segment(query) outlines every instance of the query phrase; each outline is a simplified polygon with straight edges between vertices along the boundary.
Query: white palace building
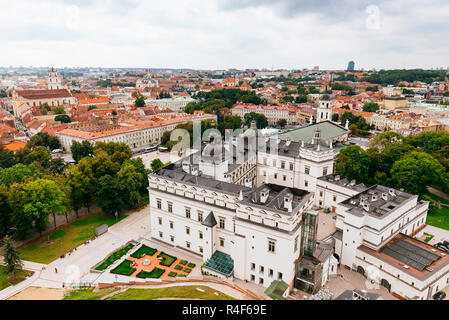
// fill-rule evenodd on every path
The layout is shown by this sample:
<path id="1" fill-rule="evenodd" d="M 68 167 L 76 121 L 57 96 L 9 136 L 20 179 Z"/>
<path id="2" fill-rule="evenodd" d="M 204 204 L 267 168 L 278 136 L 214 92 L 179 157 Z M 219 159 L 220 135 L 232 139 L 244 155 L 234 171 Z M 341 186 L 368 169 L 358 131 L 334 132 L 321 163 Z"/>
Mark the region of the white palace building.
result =
<path id="1" fill-rule="evenodd" d="M 449 255 L 413 237 L 424 227 L 429 202 L 419 200 L 417 196 L 379 185 L 370 186 L 333 176 L 334 160 L 339 150 L 346 145 L 349 131 L 329 121 L 324 121 L 269 138 L 260 138 L 256 153 L 252 155 L 247 140 L 243 139 L 217 146 L 214 141 L 194 154 L 149 175 L 150 216 L 152 238 L 201 256 L 204 262 L 203 271 L 221 277 L 233 277 L 268 287 L 275 281 L 286 282 L 290 292 L 294 287 L 315 294 L 337 271 L 338 265 L 364 274 L 371 283 L 387 287 L 395 296 L 406 299 L 428 299 L 449 282 Z M 318 241 L 317 237 L 319 209 L 334 211 L 336 231 Z M 243 156 L 239 164 L 235 162 L 239 155 Z"/>

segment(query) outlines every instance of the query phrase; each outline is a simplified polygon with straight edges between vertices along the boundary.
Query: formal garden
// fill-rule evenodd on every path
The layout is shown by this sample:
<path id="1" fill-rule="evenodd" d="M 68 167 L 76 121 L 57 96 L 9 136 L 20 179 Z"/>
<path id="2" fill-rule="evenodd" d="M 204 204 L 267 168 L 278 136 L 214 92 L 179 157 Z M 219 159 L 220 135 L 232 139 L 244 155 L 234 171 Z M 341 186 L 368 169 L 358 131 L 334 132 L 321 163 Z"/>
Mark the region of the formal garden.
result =
<path id="1" fill-rule="evenodd" d="M 110 271 L 113 274 L 128 276 L 131 276 L 144 279 L 147 278 L 158 279 L 166 277 L 185 277 L 190 274 L 196 265 L 186 260 L 182 260 L 169 254 L 147 246 L 146 245 L 142 245 L 134 252 L 116 267 Z M 126 247 L 111 255 L 112 256 L 118 257 L 102 270 L 106 269 L 110 265 L 127 253 L 130 249 L 123 253 Z M 105 266 L 109 258 L 104 261 L 104 263 L 101 264 L 96 268 Z"/>
<path id="2" fill-rule="evenodd" d="M 136 246 L 132 243 L 128 243 L 127 245 L 120 249 L 116 251 L 109 256 L 99 265 L 95 268 L 95 270 L 102 271 L 106 269 L 116 261 L 118 260 L 127 253 L 133 248 Z"/>

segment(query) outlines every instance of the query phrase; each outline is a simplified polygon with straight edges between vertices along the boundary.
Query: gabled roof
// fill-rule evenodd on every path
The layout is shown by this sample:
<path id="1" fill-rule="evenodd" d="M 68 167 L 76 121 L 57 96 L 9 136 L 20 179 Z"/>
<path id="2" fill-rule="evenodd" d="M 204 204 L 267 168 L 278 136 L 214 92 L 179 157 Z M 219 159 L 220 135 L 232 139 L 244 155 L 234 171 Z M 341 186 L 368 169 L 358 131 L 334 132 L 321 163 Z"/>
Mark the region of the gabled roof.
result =
<path id="1" fill-rule="evenodd" d="M 213 227 L 218 224 L 217 223 L 217 222 L 212 211 L 211 211 L 207 217 L 203 220 L 202 225 L 209 227 Z"/>

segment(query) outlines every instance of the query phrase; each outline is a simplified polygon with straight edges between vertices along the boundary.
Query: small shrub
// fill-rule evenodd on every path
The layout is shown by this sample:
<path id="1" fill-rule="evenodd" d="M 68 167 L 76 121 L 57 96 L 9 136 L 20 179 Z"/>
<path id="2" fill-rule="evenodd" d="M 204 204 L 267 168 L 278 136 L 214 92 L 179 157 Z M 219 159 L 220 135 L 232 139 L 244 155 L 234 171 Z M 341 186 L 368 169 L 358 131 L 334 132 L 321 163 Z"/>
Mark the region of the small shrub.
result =
<path id="1" fill-rule="evenodd" d="M 194 268 L 196 265 L 193 263 L 188 263 L 188 267 L 190 268 Z"/>
<path id="2" fill-rule="evenodd" d="M 179 274 L 179 277 L 186 277 L 186 275 L 184 274 Z"/>
<path id="3" fill-rule="evenodd" d="M 189 268 L 184 268 L 184 271 L 188 273 L 190 273 L 192 270 Z"/>
<path id="4" fill-rule="evenodd" d="M 182 260 L 180 263 L 180 264 L 185 265 L 187 264 L 187 260 Z"/>
<path id="5" fill-rule="evenodd" d="M 174 268 L 177 270 L 182 270 L 183 268 L 183 266 L 181 265 L 176 265 Z"/>
<path id="6" fill-rule="evenodd" d="M 176 277 L 177 275 L 177 273 L 175 272 L 171 272 L 167 275 L 170 277 Z"/>

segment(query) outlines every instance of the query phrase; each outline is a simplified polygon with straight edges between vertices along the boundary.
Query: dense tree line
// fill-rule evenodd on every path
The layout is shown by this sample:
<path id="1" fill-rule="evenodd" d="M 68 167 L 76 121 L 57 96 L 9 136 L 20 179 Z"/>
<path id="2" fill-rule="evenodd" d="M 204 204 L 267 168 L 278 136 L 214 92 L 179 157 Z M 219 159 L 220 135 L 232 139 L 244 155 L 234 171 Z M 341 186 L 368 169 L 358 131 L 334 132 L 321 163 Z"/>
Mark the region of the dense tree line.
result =
<path id="1" fill-rule="evenodd" d="M 357 145 L 348 147 L 341 150 L 337 158 L 336 167 L 336 173 L 348 178 L 362 182 L 372 184 L 376 183 L 389 186 L 422 196 L 427 192 L 426 187 L 431 186 L 443 191 L 449 191 L 449 132 L 428 132 L 413 136 L 406 137 L 394 132 L 387 132 L 377 136 L 372 140 L 371 147 L 365 151 Z"/>
<path id="2" fill-rule="evenodd" d="M 412 70 L 382 70 L 378 72 L 374 73 L 363 79 L 363 80 L 371 83 L 380 84 L 389 84 L 396 85 L 402 81 L 410 82 L 419 81 L 424 82 L 429 84 L 435 81 L 444 81 L 447 76 L 447 72 L 445 71 L 424 70 L 420 69 L 416 69 Z"/>
<path id="3" fill-rule="evenodd" d="M 61 147 L 58 139 L 43 133 L 32 137 L 24 149 L 18 150 L 15 154 L 0 147 L 0 238 L 9 235 L 24 239 L 34 230 L 42 233 L 51 222 L 56 229 L 56 215 L 64 215 L 68 220 L 68 213 L 73 209 L 78 216 L 78 211 L 84 207 L 90 208 L 93 203 L 97 203 L 102 210 L 109 215 L 122 210 L 136 207 L 142 196 L 146 194 L 148 185 L 147 172 L 140 158 L 132 159 L 132 153 L 129 147 L 123 143 L 109 143 L 97 142 L 94 147 L 88 142 L 74 143 L 72 150 L 77 163 L 68 167 L 62 158 L 52 158 L 49 150 Z"/>

